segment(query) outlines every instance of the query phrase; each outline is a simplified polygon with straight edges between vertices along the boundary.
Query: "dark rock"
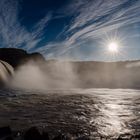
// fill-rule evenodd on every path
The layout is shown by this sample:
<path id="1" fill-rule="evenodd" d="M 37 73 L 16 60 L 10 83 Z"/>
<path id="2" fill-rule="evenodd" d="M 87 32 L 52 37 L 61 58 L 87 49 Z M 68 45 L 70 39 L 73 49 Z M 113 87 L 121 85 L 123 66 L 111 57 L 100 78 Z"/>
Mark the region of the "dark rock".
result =
<path id="1" fill-rule="evenodd" d="M 0 130 L 0 138 L 11 135 L 12 133 L 11 129 L 8 125 L 7 127 L 1 127 Z"/>
<path id="2" fill-rule="evenodd" d="M 124 139 L 120 137 L 116 140 L 122 140 Z"/>
<path id="3" fill-rule="evenodd" d="M 9 136 L 10 137 L 7 137 L 3 140 L 15 140 L 13 138 Z"/>
<path id="4" fill-rule="evenodd" d="M 69 140 L 71 139 L 66 136 L 67 135 L 62 134 L 59 134 L 59 135 L 53 138 L 53 140 Z"/>
<path id="5" fill-rule="evenodd" d="M 1 60 L 5 61 L 11 65 L 15 68 L 22 64 L 27 63 L 25 62 L 31 61 L 31 60 L 36 62 L 37 61 L 45 61 L 44 57 L 39 53 L 34 53 L 30 54 L 25 51 L 25 50 L 13 48 L 0 48 L 0 60 Z"/>
<path id="6" fill-rule="evenodd" d="M 45 61 L 44 57 L 39 53 L 31 53 L 33 54 L 29 54 L 29 58 L 34 60 L 35 61 Z"/>
<path id="7" fill-rule="evenodd" d="M 41 135 L 37 128 L 36 127 L 32 127 L 25 133 L 24 138 L 24 140 L 41 140 Z"/>
<path id="8" fill-rule="evenodd" d="M 42 135 L 42 140 L 49 140 L 49 136 L 47 132 L 43 132 Z"/>
<path id="9" fill-rule="evenodd" d="M 140 140 L 140 134 L 138 134 L 133 137 L 135 138 L 139 138 Z"/>
<path id="10" fill-rule="evenodd" d="M 80 137 L 75 140 L 90 140 L 90 138 L 86 136 L 82 136 L 84 137 Z"/>

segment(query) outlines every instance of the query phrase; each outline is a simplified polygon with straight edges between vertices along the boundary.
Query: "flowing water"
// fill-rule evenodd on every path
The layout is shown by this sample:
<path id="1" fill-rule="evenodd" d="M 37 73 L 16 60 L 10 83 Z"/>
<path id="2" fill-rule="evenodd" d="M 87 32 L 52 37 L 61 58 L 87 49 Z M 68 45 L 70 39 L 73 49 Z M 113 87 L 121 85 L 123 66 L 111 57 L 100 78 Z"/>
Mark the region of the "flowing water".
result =
<path id="1" fill-rule="evenodd" d="M 68 134 L 74 137 L 84 136 L 88 136 L 92 139 L 98 139 L 102 137 L 110 138 L 117 138 L 120 136 L 125 138 L 129 138 L 135 135 L 140 136 L 140 90 L 126 89 L 83 89 L 61 90 L 33 91 L 25 90 L 1 89 L 0 92 L 0 126 L 10 125 L 14 129 L 22 130 L 27 128 L 31 126 L 37 126 L 40 128 L 48 129 L 46 130 L 51 134 L 56 134 L 60 131 L 64 133 Z"/>
<path id="2" fill-rule="evenodd" d="M 8 81 L 11 75 L 12 76 L 14 72 L 14 71 L 13 67 L 11 65 L 4 61 L 0 60 L 0 83 L 4 83 Z"/>

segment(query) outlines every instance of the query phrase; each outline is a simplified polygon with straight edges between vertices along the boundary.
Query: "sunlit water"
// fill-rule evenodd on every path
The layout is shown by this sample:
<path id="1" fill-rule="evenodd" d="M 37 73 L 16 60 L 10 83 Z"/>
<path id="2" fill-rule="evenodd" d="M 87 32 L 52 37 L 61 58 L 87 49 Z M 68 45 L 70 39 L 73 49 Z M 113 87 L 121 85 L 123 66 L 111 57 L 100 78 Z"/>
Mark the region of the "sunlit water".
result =
<path id="1" fill-rule="evenodd" d="M 68 134 L 74 137 L 86 136 L 97 139 L 102 137 L 111 138 L 117 138 L 120 136 L 127 138 L 131 137 L 133 135 L 140 135 L 140 90 L 122 89 L 86 89 L 60 90 L 36 91 L 23 90 L 1 89 L 0 92 L 0 126 L 10 125 L 14 129 L 18 129 L 20 130 L 25 129 L 31 126 L 37 126 L 40 128 L 46 129 L 51 134 L 56 134 L 60 131 L 64 133 Z"/>

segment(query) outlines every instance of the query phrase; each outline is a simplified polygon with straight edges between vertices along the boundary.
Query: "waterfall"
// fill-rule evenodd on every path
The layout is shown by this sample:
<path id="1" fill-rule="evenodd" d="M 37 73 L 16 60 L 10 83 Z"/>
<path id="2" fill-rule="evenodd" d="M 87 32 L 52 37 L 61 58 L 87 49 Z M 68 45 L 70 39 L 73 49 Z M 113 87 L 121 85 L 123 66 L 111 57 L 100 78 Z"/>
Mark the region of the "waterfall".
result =
<path id="1" fill-rule="evenodd" d="M 6 83 L 11 76 L 13 75 L 14 71 L 14 69 L 11 65 L 4 61 L 0 60 L 0 83 Z"/>

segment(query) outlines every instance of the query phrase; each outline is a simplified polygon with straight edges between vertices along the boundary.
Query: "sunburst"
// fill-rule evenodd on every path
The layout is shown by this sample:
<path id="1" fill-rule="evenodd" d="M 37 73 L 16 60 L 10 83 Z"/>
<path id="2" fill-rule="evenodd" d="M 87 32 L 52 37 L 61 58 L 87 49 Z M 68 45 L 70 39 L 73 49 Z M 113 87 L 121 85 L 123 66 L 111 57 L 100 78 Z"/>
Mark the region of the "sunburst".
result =
<path id="1" fill-rule="evenodd" d="M 120 35 L 119 33 L 119 36 L 117 31 L 113 31 L 115 32 L 108 33 L 104 33 L 104 37 L 103 35 L 101 41 L 100 39 L 100 44 L 101 50 L 105 58 L 109 58 L 111 61 L 116 59 L 117 58 L 121 57 L 122 58 L 123 56 L 123 59 L 126 55 L 124 50 L 125 46 L 125 38 L 122 34 Z"/>
<path id="2" fill-rule="evenodd" d="M 108 51 L 111 53 L 118 53 L 119 51 L 119 44 L 115 41 L 111 41 L 113 42 L 109 42 L 107 46 L 108 47 Z"/>

